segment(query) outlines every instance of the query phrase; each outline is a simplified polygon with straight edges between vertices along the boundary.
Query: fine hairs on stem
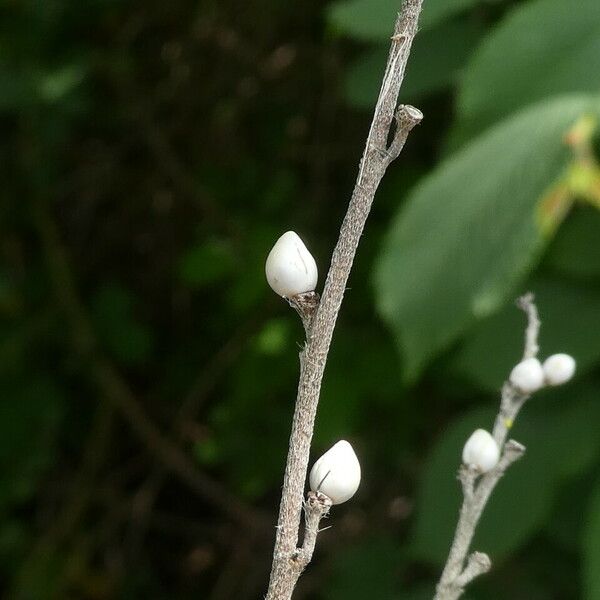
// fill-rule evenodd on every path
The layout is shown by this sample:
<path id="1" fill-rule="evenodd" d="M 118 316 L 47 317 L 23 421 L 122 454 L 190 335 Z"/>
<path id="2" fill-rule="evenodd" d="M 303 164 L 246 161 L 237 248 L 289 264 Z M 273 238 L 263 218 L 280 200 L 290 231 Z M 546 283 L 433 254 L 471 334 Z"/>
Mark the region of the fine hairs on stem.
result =
<path id="1" fill-rule="evenodd" d="M 285 472 L 270 579 L 266 599 L 271 600 L 287 600 L 291 597 L 299 576 L 312 557 L 319 521 L 329 510 L 330 499 L 319 491 L 310 493 L 305 504 L 303 499 L 315 418 L 326 361 L 334 329 L 357 248 L 378 187 L 388 167 L 400 153 L 410 132 L 423 118 L 422 112 L 412 106 L 396 104 L 417 26 L 423 0 L 405 0 L 396 21 L 391 40 L 391 45 L 380 91 L 359 169 L 359 173 L 346 214 L 343 220 L 320 301 L 314 290 L 307 290 L 288 300 L 301 316 L 306 330 L 306 342 L 300 356 L 300 375 Z M 298 545 L 303 502 L 305 507 L 306 527 L 302 546 Z M 266 275 L 278 275 L 272 271 Z"/>

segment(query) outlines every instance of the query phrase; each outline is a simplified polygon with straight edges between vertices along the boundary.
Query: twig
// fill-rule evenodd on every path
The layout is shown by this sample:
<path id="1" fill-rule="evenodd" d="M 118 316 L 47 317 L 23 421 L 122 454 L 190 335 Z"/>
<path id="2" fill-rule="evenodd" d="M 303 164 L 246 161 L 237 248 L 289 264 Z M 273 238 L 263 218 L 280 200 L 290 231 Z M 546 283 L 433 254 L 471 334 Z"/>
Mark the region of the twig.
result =
<path id="1" fill-rule="evenodd" d="M 525 359 L 536 357 L 539 351 L 538 339 L 540 326 L 540 322 L 537 308 L 534 302 L 534 296 L 530 291 L 517 300 L 518 307 L 525 312 L 528 322 L 525 333 L 525 343 L 523 357 Z"/>
<path id="2" fill-rule="evenodd" d="M 233 335 L 213 356 L 203 368 L 180 404 L 170 429 L 171 437 L 180 442 L 184 442 L 184 425 L 194 417 L 211 394 L 219 382 L 244 348 L 244 342 L 257 325 L 257 321 L 253 316 L 249 321 L 236 330 Z M 138 500 L 134 527 L 131 534 L 132 544 L 135 548 L 141 546 L 146 526 L 147 526 L 157 498 L 167 478 L 169 471 L 162 463 L 158 463 L 135 495 Z"/>
<path id="3" fill-rule="evenodd" d="M 508 381 L 504 383 L 502 390 L 500 410 L 496 418 L 493 431 L 493 436 L 497 444 L 501 448 L 522 406 L 529 396 L 520 392 Z M 528 293 L 518 299 L 517 306 L 526 313 L 527 320 L 523 356 L 523 360 L 536 357 L 539 350 L 538 340 L 540 327 L 540 322 L 537 308 L 534 302 L 534 294 Z"/>
<path id="4" fill-rule="evenodd" d="M 203 499 L 242 525 L 252 528 L 263 528 L 266 519 L 259 511 L 248 506 L 218 483 L 196 468 L 184 453 L 165 436 L 144 411 L 143 407 L 113 364 L 98 351 L 98 346 L 92 326 L 77 292 L 66 251 L 60 239 L 56 226 L 42 201 L 35 205 L 35 219 L 48 263 L 48 268 L 58 302 L 70 326 L 74 347 L 80 356 L 88 361 L 91 375 L 96 385 L 127 421 L 135 434 L 166 468 L 173 472 Z"/>
<path id="5" fill-rule="evenodd" d="M 487 555 L 477 551 L 467 557 L 476 528 L 490 496 L 499 480 L 510 466 L 524 454 L 526 447 L 513 440 L 505 440 L 520 410 L 529 396 L 517 390 L 508 380 L 503 385 L 499 412 L 495 420 L 493 436 L 501 451 L 501 459 L 496 467 L 478 479 L 479 475 L 476 471 L 464 465 L 460 468 L 459 475 L 463 491 L 463 501 L 454 538 L 447 561 L 436 589 L 435 600 L 454 600 L 460 597 L 464 591 L 465 586 L 478 576 L 488 571 L 491 567 L 491 561 Z M 525 312 L 527 319 L 523 359 L 536 357 L 539 349 L 538 342 L 540 322 L 532 294 L 526 294 L 518 300 L 517 305 Z"/>
<path id="6" fill-rule="evenodd" d="M 171 182 L 179 194 L 192 200 L 202 211 L 205 217 L 235 237 L 238 232 L 230 219 L 225 218 L 219 205 L 181 158 L 171 143 L 168 136 L 157 124 L 157 116 L 159 100 L 156 93 L 148 94 L 148 90 L 139 90 L 134 80 L 129 77 L 124 77 L 119 73 L 114 73 L 114 84 L 123 105 L 127 109 L 128 115 L 135 123 L 135 129 L 154 159 L 156 169 L 164 174 Z M 122 48 L 128 47 L 133 41 L 126 36 L 122 41 Z"/>
<path id="7" fill-rule="evenodd" d="M 310 491 L 308 494 L 306 502 L 304 503 L 305 519 L 305 528 L 302 548 L 298 549 L 293 559 L 298 565 L 301 571 L 306 567 L 312 558 L 316 544 L 317 536 L 320 530 L 319 527 L 321 519 L 327 515 L 332 504 L 331 500 L 325 495 L 319 492 Z"/>
<path id="8" fill-rule="evenodd" d="M 105 459 L 106 450 L 109 446 L 111 428 L 115 411 L 111 405 L 101 404 L 96 411 L 92 428 L 89 433 L 80 468 L 73 485 L 60 510 L 54 517 L 48 528 L 38 539 L 18 570 L 13 583 L 12 597 L 21 597 L 28 584 L 40 563 L 57 554 L 63 544 L 71 535 L 86 513 L 93 499 L 94 483 L 100 469 Z"/>
<path id="9" fill-rule="evenodd" d="M 267 600 L 288 600 L 305 565 L 303 561 L 298 561 L 298 541 L 304 488 L 314 424 L 324 370 L 334 329 L 357 248 L 378 187 L 388 167 L 401 151 L 409 133 L 422 119 L 422 112 L 411 106 L 397 106 L 397 99 L 416 30 L 423 0 L 406 0 L 396 22 L 386 69 L 351 200 L 343 221 L 319 305 L 307 328 L 306 344 L 300 355 L 300 376 L 285 473 Z"/>
<path id="10" fill-rule="evenodd" d="M 183 163 L 160 128 L 155 125 L 151 115 L 146 115 L 141 108 L 134 116 L 140 126 L 142 138 L 153 155 L 156 167 L 164 172 L 176 188 L 179 193 L 194 200 L 196 205 L 200 207 L 206 217 L 234 236 L 237 232 L 231 219 L 226 218 L 219 210 L 219 205 L 214 199 L 204 188 L 201 183 Z"/>
<path id="11" fill-rule="evenodd" d="M 247 340 L 261 325 L 261 321 L 253 314 L 247 321 L 239 326 L 219 350 L 207 361 L 183 398 L 178 409 L 171 427 L 174 435 L 182 437 L 182 431 L 186 423 L 197 415 L 207 400 L 241 354 L 245 348 Z"/>

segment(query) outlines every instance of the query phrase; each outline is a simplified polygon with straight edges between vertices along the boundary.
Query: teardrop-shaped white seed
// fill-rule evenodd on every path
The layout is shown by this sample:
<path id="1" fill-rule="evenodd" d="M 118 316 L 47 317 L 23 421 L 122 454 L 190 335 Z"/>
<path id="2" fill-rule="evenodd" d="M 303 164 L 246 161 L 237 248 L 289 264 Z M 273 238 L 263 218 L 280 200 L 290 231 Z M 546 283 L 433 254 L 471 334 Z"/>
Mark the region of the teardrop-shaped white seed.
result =
<path id="1" fill-rule="evenodd" d="M 311 470 L 309 478 L 311 490 L 315 492 L 321 492 L 330 498 L 333 504 L 340 504 L 350 499 L 356 492 L 360 484 L 361 472 L 359 461 L 351 445 L 346 440 L 341 440 L 334 445 L 317 460 Z"/>
<path id="2" fill-rule="evenodd" d="M 576 369 L 576 363 L 573 357 L 564 353 L 559 353 L 550 356 L 544 361 L 543 368 L 546 384 L 554 386 L 564 384 L 572 378 Z"/>
<path id="3" fill-rule="evenodd" d="M 522 361 L 515 366 L 512 371 L 509 378 L 510 382 L 519 390 L 524 393 L 529 394 L 538 391 L 544 384 L 544 371 L 540 362 L 537 358 L 529 358 Z"/>
<path id="4" fill-rule="evenodd" d="M 290 298 L 298 294 L 315 290 L 318 279 L 318 269 L 314 259 L 299 236 L 294 231 L 288 231 L 279 238 L 268 255 L 265 267 L 266 278 L 271 288 L 280 296 Z"/>
<path id="5" fill-rule="evenodd" d="M 464 464 L 485 473 L 494 468 L 498 463 L 500 455 L 499 447 L 489 432 L 483 429 L 477 429 L 472 434 L 467 441 L 463 449 L 462 458 Z"/>

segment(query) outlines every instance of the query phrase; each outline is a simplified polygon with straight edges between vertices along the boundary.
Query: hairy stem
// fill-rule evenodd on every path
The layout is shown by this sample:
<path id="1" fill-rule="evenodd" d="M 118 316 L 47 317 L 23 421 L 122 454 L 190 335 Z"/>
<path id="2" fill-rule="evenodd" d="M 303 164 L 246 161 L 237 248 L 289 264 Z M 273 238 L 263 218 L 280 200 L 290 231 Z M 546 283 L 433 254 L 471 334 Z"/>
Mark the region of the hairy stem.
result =
<path id="1" fill-rule="evenodd" d="M 496 485 L 510 465 L 520 458 L 525 453 L 525 447 L 514 440 L 506 440 L 509 431 L 523 405 L 529 396 L 518 391 L 509 381 L 503 386 L 499 413 L 496 417 L 493 432 L 493 436 L 502 453 L 498 466 L 479 478 L 479 473 L 464 465 L 460 468 L 459 475 L 463 491 L 463 501 L 456 530 L 447 561 L 436 589 L 435 600 L 455 600 L 461 596 L 468 583 L 491 568 L 491 561 L 486 554 L 479 552 L 468 555 L 475 531 L 487 503 Z M 517 304 L 527 315 L 523 359 L 536 357 L 539 349 L 538 341 L 540 322 L 532 294 L 527 294 L 520 298 Z"/>
<path id="2" fill-rule="evenodd" d="M 412 128 L 422 120 L 422 112 L 411 106 L 397 106 L 397 99 L 421 10 L 422 0 L 406 0 L 396 22 L 386 69 L 351 200 L 341 227 L 339 238 L 333 253 L 322 296 L 315 313 L 305 325 L 307 332 L 306 344 L 300 355 L 300 376 L 284 480 L 267 600 L 286 600 L 290 598 L 298 578 L 305 565 L 295 559 L 300 551 L 298 541 L 303 498 L 311 442 L 322 380 L 333 332 L 357 248 L 378 187 L 388 166 L 399 154 Z"/>

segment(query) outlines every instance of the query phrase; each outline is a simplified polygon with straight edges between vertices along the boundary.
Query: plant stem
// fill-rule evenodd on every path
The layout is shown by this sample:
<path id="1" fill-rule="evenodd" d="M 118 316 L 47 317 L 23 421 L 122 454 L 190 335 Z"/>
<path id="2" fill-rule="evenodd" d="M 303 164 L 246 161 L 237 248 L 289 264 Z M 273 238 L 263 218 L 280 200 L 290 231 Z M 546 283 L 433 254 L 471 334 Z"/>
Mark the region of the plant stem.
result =
<path id="1" fill-rule="evenodd" d="M 298 543 L 304 488 L 316 413 L 325 366 L 333 332 L 359 242 L 378 187 L 389 165 L 399 154 L 412 128 L 422 120 L 422 112 L 411 106 L 397 106 L 397 99 L 421 10 L 422 0 L 406 0 L 396 22 L 386 69 L 351 200 L 342 224 L 320 302 L 313 317 L 305 324 L 307 331 L 306 343 L 300 355 L 300 376 L 285 473 L 267 600 L 288 600 L 305 565 L 296 559 L 301 551 Z"/>
<path id="2" fill-rule="evenodd" d="M 436 589 L 435 600 L 455 600 L 462 595 L 467 584 L 491 568 L 491 561 L 485 553 L 475 552 L 468 556 L 471 543 L 481 516 L 496 485 L 509 466 L 524 454 L 526 448 L 514 440 L 505 440 L 521 408 L 529 397 L 516 389 L 508 380 L 503 386 L 499 413 L 496 417 L 492 436 L 503 453 L 497 466 L 480 478 L 477 472 L 463 465 L 458 473 L 463 491 L 463 501 L 454 537 L 447 561 Z M 526 294 L 518 300 L 518 306 L 525 312 L 527 319 L 523 359 L 536 357 L 539 350 L 538 341 L 540 322 L 532 294 Z"/>

